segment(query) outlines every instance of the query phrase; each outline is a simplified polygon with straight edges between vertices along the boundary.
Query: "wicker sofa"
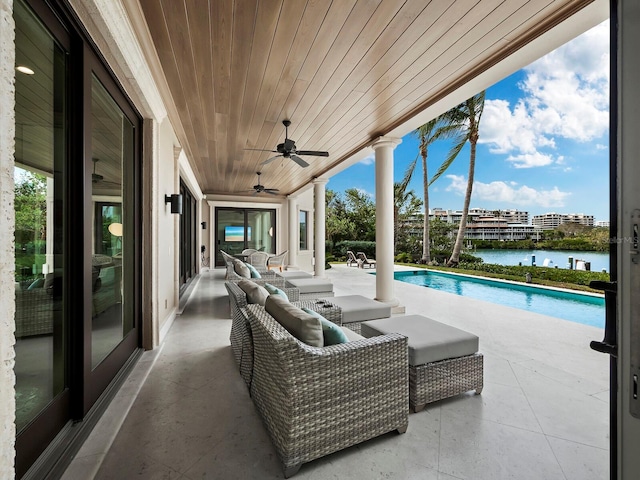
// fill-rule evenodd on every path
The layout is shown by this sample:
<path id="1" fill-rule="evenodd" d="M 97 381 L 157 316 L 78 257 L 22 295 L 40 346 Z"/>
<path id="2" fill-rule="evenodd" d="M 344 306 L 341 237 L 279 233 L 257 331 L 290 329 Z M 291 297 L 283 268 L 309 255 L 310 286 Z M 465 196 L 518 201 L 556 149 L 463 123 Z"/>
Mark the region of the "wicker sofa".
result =
<path id="1" fill-rule="evenodd" d="M 394 430 L 403 433 L 408 427 L 408 353 L 407 338 L 398 334 L 388 334 L 327 347 L 312 347 L 294 337 L 260 305 L 250 304 L 244 309 L 251 326 L 254 350 L 254 363 L 251 394 L 283 465 L 285 479 L 295 474 L 302 464 Z"/>
<path id="2" fill-rule="evenodd" d="M 226 281 L 225 287 L 229 295 L 230 310 L 232 321 L 230 336 L 230 341 L 234 358 L 239 368 L 242 378 L 250 389 L 253 369 L 253 345 L 251 331 L 247 315 L 245 309 L 249 303 L 245 292 L 236 282 Z M 298 300 L 298 290 L 294 288 L 282 288 L 292 303 L 301 308 L 307 308 L 319 312 L 327 319 L 337 324 L 341 323 L 341 308 L 324 302 L 318 303 L 314 300 Z"/>

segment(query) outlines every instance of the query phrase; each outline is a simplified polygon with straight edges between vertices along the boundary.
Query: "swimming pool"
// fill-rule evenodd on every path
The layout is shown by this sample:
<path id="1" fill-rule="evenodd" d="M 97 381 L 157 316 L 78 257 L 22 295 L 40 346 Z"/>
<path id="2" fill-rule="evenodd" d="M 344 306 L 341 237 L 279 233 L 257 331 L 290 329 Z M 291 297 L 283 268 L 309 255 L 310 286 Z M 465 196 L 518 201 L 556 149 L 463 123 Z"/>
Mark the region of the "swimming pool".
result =
<path id="1" fill-rule="evenodd" d="M 495 281 L 490 279 L 421 270 L 416 271 L 394 272 L 394 278 L 399 281 L 432 288 L 464 296 L 560 318 L 587 325 L 604 328 L 605 316 L 605 302 L 603 297 L 597 296 Z"/>

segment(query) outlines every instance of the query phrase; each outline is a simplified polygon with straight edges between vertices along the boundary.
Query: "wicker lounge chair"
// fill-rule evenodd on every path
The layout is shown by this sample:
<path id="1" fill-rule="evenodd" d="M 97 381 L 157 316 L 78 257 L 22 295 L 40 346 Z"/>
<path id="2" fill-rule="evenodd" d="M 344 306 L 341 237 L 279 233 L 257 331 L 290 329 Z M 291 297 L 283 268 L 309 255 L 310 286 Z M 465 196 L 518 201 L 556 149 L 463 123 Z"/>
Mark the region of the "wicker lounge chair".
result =
<path id="1" fill-rule="evenodd" d="M 285 265 L 285 260 L 288 250 L 285 250 L 279 254 L 271 256 L 267 261 L 267 267 L 270 271 L 273 267 L 274 270 L 277 269 L 282 272 Z"/>
<path id="2" fill-rule="evenodd" d="M 408 425 L 408 350 L 406 337 L 398 334 L 384 335 L 321 348 L 307 345 L 293 336 L 258 304 L 247 305 L 246 311 L 251 327 L 255 356 L 251 395 L 283 465 L 285 479 L 299 471 L 302 464 L 394 430 L 404 433 Z"/>
<path id="3" fill-rule="evenodd" d="M 263 251 L 255 251 L 249 255 L 247 263 L 251 264 L 253 266 L 260 272 L 268 272 L 267 263 L 270 255 Z"/>
<path id="4" fill-rule="evenodd" d="M 232 324 L 230 336 L 230 341 L 234 357 L 239 367 L 241 375 L 248 387 L 250 387 L 253 368 L 253 348 L 251 332 L 245 310 L 248 304 L 246 293 L 234 282 L 225 282 L 225 287 L 229 295 Z M 299 300 L 298 288 L 283 288 L 291 303 L 301 308 L 307 308 L 318 312 L 325 318 L 339 325 L 341 321 L 341 308 L 324 301 L 319 303 L 315 300 Z"/>

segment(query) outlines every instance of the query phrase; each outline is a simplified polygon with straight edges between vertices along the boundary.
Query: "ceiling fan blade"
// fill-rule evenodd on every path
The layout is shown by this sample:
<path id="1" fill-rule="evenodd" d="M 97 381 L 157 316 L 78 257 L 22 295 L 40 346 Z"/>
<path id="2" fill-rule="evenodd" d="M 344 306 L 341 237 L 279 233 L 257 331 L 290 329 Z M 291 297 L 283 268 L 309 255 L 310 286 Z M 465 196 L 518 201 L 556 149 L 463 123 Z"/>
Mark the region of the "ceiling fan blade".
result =
<path id="1" fill-rule="evenodd" d="M 261 149 L 247 148 L 243 149 L 245 150 L 252 151 L 256 151 L 269 152 L 278 153 L 278 152 L 274 150 Z"/>
<path id="2" fill-rule="evenodd" d="M 263 190 L 269 193 L 272 193 L 279 192 L 279 189 L 270 188 L 266 188 Z"/>
<path id="3" fill-rule="evenodd" d="M 291 154 L 290 158 L 299 165 L 304 168 L 309 166 L 310 165 L 301 158 L 296 155 Z"/>
<path id="4" fill-rule="evenodd" d="M 284 156 L 282 155 L 279 155 L 272 157 L 260 163 L 263 164 L 261 165 L 267 164 L 277 159 L 278 158 Z"/>
<path id="5" fill-rule="evenodd" d="M 329 153 L 325 151 L 311 151 L 299 150 L 295 152 L 299 155 L 304 155 L 317 156 L 328 157 Z"/>

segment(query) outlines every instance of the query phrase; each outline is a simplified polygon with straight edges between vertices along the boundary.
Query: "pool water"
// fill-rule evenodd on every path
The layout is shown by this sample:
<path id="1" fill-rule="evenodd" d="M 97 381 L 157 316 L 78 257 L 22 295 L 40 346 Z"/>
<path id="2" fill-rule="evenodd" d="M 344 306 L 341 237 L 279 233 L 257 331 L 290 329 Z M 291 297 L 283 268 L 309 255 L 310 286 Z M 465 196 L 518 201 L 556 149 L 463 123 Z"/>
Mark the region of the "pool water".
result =
<path id="1" fill-rule="evenodd" d="M 546 315 L 596 327 L 604 328 L 605 316 L 605 302 L 603 297 L 541 288 L 523 285 L 504 283 L 482 278 L 467 277 L 423 270 L 423 271 L 394 272 L 394 278 L 399 281 L 432 288 L 464 296 Z"/>

